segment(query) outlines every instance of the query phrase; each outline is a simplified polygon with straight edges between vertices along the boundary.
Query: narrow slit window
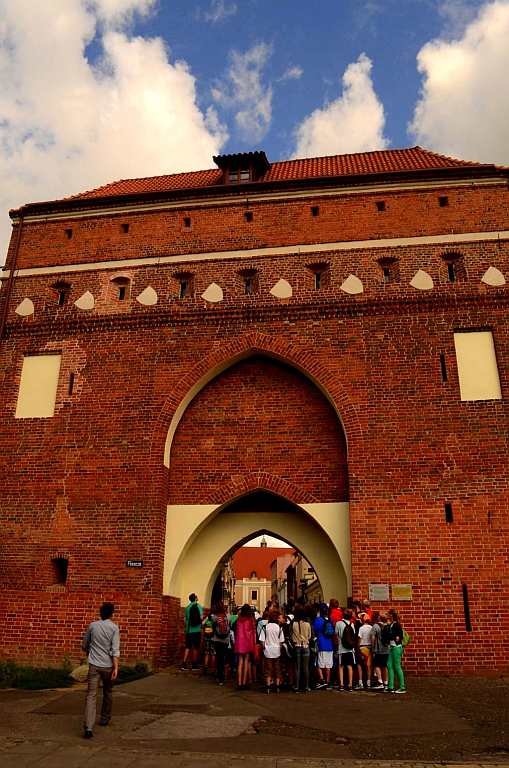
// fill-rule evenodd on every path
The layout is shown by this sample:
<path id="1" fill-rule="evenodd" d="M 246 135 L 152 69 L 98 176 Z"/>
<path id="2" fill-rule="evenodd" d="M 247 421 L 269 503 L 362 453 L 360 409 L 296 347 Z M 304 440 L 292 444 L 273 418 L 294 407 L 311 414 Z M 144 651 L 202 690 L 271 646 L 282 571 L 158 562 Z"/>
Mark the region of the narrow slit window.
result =
<path id="1" fill-rule="evenodd" d="M 442 207 L 447 207 L 449 204 L 449 200 L 448 196 L 439 196 L 438 198 L 439 206 Z"/>
<path id="2" fill-rule="evenodd" d="M 248 223 L 253 221 L 253 213 L 250 211 L 246 211 L 244 215 L 245 221 L 248 222 Z"/>
<path id="3" fill-rule="evenodd" d="M 472 628 L 469 602 L 468 587 L 466 584 L 462 584 L 462 588 L 463 604 L 464 612 L 465 628 L 467 632 L 471 632 Z"/>
<path id="4" fill-rule="evenodd" d="M 251 600 L 257 600 L 258 594 L 257 590 L 252 590 L 251 593 Z"/>
<path id="5" fill-rule="evenodd" d="M 453 521 L 453 513 L 452 504 L 448 502 L 446 502 L 444 506 L 445 515 L 445 519 L 447 523 L 452 523 Z"/>
<path id="6" fill-rule="evenodd" d="M 185 229 L 186 228 L 191 228 L 191 217 L 187 216 L 183 219 Z"/>
<path id="7" fill-rule="evenodd" d="M 244 293 L 247 295 L 251 295 L 255 292 L 254 277 L 250 276 L 244 278 Z"/>
<path id="8" fill-rule="evenodd" d="M 65 304 L 67 296 L 67 291 L 60 289 L 58 292 L 57 298 L 58 306 L 62 307 Z"/>
<path id="9" fill-rule="evenodd" d="M 386 284 L 390 283 L 392 279 L 391 271 L 389 267 L 383 267 L 383 282 Z"/>
<path id="10" fill-rule="evenodd" d="M 319 291 L 322 287 L 322 281 L 323 273 L 318 271 L 316 272 L 315 273 L 315 289 Z"/>
<path id="11" fill-rule="evenodd" d="M 186 298 L 189 294 L 189 280 L 187 279 L 181 279 L 180 281 L 179 292 L 179 298 L 181 299 Z"/>
<path id="12" fill-rule="evenodd" d="M 452 262 L 447 263 L 448 281 L 452 283 L 456 282 L 456 273 L 455 264 Z"/>
<path id="13" fill-rule="evenodd" d="M 53 584 L 59 584 L 63 585 L 67 583 L 68 569 L 68 558 L 58 557 L 56 558 L 52 558 L 51 562 L 52 566 L 53 574 Z"/>
<path id="14" fill-rule="evenodd" d="M 121 284 L 118 288 L 118 299 L 121 301 L 125 300 L 126 296 L 126 286 L 122 285 Z"/>
<path id="15" fill-rule="evenodd" d="M 75 376 L 74 372 L 71 372 L 69 377 L 68 394 L 70 397 L 73 393 L 75 380 Z"/>
<path id="16" fill-rule="evenodd" d="M 72 228 L 66 228 L 65 231 L 66 237 L 69 239 L 71 239 L 73 235 L 73 231 Z"/>
<path id="17" fill-rule="evenodd" d="M 440 357 L 440 366 L 441 380 L 443 383 L 447 382 L 448 378 L 446 363 L 445 354 L 441 352 Z"/>
<path id="18" fill-rule="evenodd" d="M 129 224 L 127 223 L 123 223 L 121 226 L 123 234 L 124 233 L 128 233 L 129 231 Z"/>
<path id="19" fill-rule="evenodd" d="M 312 206 L 311 209 L 311 213 L 312 217 L 318 217 L 319 215 L 320 209 L 319 211 L 319 206 Z"/>
<path id="20" fill-rule="evenodd" d="M 376 207 L 379 212 L 384 212 L 386 209 L 386 205 L 385 201 L 381 200 L 376 202 Z"/>

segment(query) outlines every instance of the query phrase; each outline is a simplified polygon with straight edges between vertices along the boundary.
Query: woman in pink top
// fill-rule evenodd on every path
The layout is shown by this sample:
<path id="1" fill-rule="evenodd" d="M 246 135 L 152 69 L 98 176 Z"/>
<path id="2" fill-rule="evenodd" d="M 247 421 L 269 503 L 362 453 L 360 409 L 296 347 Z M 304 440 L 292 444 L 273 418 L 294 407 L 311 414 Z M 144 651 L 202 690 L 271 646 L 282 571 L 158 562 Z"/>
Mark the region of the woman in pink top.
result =
<path id="1" fill-rule="evenodd" d="M 248 604 L 244 604 L 241 609 L 239 616 L 235 624 L 235 637 L 234 650 L 238 657 L 237 672 L 237 685 L 240 690 L 245 687 L 250 679 L 251 661 L 255 650 L 256 636 L 255 623 L 252 610 Z"/>

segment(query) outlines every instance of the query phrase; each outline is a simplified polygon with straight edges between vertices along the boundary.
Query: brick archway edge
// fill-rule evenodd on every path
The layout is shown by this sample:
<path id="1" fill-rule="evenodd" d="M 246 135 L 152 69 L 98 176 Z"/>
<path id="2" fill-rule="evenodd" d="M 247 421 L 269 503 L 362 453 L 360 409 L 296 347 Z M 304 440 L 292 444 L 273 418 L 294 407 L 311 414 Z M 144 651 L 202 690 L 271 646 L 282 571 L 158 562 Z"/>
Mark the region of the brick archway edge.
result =
<path id="1" fill-rule="evenodd" d="M 207 355 L 200 359 L 176 385 L 171 395 L 167 399 L 158 417 L 152 440 L 151 457 L 154 466 L 160 466 L 160 460 L 164 454 L 164 464 L 168 467 L 172 440 L 180 419 L 191 401 L 206 384 L 222 372 L 241 360 L 256 354 L 264 354 L 292 366 L 301 372 L 317 386 L 333 407 L 344 428 L 349 455 L 356 453 L 355 447 L 360 441 L 362 434 L 358 415 L 343 386 L 338 382 L 337 375 L 315 359 L 313 352 L 275 336 L 271 336 L 257 332 L 242 334 L 228 344 L 220 343 Z"/>

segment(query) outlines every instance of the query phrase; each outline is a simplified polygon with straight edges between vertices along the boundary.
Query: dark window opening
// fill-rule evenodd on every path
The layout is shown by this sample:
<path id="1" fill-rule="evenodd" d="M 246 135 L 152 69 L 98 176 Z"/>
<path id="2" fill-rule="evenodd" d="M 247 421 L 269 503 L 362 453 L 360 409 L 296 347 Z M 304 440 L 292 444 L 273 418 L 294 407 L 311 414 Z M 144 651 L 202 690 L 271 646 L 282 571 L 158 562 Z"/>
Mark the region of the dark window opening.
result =
<path id="1" fill-rule="evenodd" d="M 113 279 L 112 280 L 112 297 L 119 301 L 124 301 L 129 298 L 130 292 L 130 280 L 125 277 L 118 277 Z"/>
<path id="2" fill-rule="evenodd" d="M 179 298 L 182 299 L 188 296 L 189 296 L 190 288 L 189 280 L 185 279 L 181 279 L 183 280 L 180 280 L 179 293 Z"/>
<path id="3" fill-rule="evenodd" d="M 380 212 L 382 212 L 386 210 L 386 205 L 385 201 L 377 201 L 376 204 L 377 210 Z"/>
<path id="4" fill-rule="evenodd" d="M 452 523 L 453 521 L 453 515 L 452 504 L 447 502 L 444 506 L 445 514 L 445 519 L 447 523 Z"/>
<path id="5" fill-rule="evenodd" d="M 67 296 L 67 291 L 60 289 L 58 292 L 58 297 L 57 302 L 58 300 L 58 306 L 62 306 L 65 304 Z"/>
<path id="6" fill-rule="evenodd" d="M 73 234 L 73 232 L 72 228 L 66 228 L 65 231 L 65 233 L 68 239 L 71 239 Z"/>
<path id="7" fill-rule="evenodd" d="M 129 231 L 129 224 L 127 223 L 123 223 L 121 226 L 123 233 L 128 233 Z"/>
<path id="8" fill-rule="evenodd" d="M 322 272 L 316 272 L 314 278 L 315 276 L 315 288 L 316 290 L 320 290 L 322 286 Z"/>
<path id="9" fill-rule="evenodd" d="M 244 278 L 244 291 L 246 295 L 251 295 L 256 292 L 255 291 L 255 284 L 254 277 L 249 276 Z"/>
<path id="10" fill-rule="evenodd" d="M 75 378 L 75 376 L 74 372 L 71 372 L 69 377 L 68 394 L 70 396 L 73 394 Z"/>
<path id="11" fill-rule="evenodd" d="M 249 182 L 251 179 L 251 172 L 249 168 L 240 168 L 238 169 L 230 170 L 228 174 L 228 179 L 229 183 L 233 184 L 237 184 Z"/>
<path id="12" fill-rule="evenodd" d="M 125 300 L 126 296 L 126 286 L 122 285 L 118 287 L 118 299 L 122 301 Z"/>
<path id="13" fill-rule="evenodd" d="M 312 206 L 311 209 L 311 215 L 314 217 L 318 217 L 319 215 L 319 206 Z"/>
<path id="14" fill-rule="evenodd" d="M 469 602 L 468 587 L 466 584 L 462 584 L 462 591 L 464 612 L 465 628 L 467 632 L 471 632 L 472 628 Z"/>
<path id="15" fill-rule="evenodd" d="M 449 200 L 447 196 L 439 196 L 438 200 L 440 208 L 441 207 L 447 207 L 449 204 Z"/>
<path id="16" fill-rule="evenodd" d="M 454 263 L 450 262 L 447 265 L 448 278 L 449 282 L 453 283 L 456 282 L 456 272 Z"/>
<path id="17" fill-rule="evenodd" d="M 445 356 L 443 352 L 440 355 L 440 365 L 441 379 L 443 383 L 447 382 L 448 378 L 446 364 Z"/>
<path id="18" fill-rule="evenodd" d="M 392 278 L 391 273 L 391 271 L 389 267 L 383 267 L 383 280 L 385 284 L 390 283 Z"/>
<path id="19" fill-rule="evenodd" d="M 183 218 L 184 227 L 186 228 L 190 228 L 191 226 L 191 218 L 187 216 Z"/>
<path id="20" fill-rule="evenodd" d="M 58 557 L 56 558 L 52 558 L 51 562 L 53 571 L 53 584 L 65 584 L 67 580 L 68 570 L 68 558 Z"/>
<path id="21" fill-rule="evenodd" d="M 251 593 L 251 599 L 253 600 L 257 600 L 258 594 L 257 590 L 252 590 Z"/>
<path id="22" fill-rule="evenodd" d="M 246 211 L 244 215 L 245 221 L 248 222 L 252 222 L 253 220 L 253 213 L 250 211 Z"/>

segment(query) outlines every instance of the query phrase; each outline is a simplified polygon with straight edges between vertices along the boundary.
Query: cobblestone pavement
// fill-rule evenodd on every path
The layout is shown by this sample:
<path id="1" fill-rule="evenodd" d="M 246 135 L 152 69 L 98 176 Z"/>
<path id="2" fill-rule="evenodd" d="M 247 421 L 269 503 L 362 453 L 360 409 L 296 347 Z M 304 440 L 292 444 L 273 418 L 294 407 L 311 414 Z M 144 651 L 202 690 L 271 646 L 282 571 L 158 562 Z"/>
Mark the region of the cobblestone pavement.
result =
<path id="1" fill-rule="evenodd" d="M 409 679 L 409 692 L 405 697 L 376 693 L 340 693 L 320 691 L 305 695 L 286 693 L 267 695 L 256 690 L 237 693 L 232 686 L 218 687 L 212 680 L 189 673 L 165 672 L 114 689 L 114 718 L 108 728 L 96 727 L 91 741 L 82 739 L 82 718 L 85 690 L 83 684 L 69 690 L 32 692 L 16 690 L 0 690 L 0 768 L 32 766 L 116 768 L 169 766 L 223 768 L 242 764 L 242 768 L 289 768 L 295 766 L 353 768 L 369 762 L 374 766 L 405 766 L 456 765 L 509 766 L 508 719 L 509 681 L 460 678 L 442 679 Z"/>

